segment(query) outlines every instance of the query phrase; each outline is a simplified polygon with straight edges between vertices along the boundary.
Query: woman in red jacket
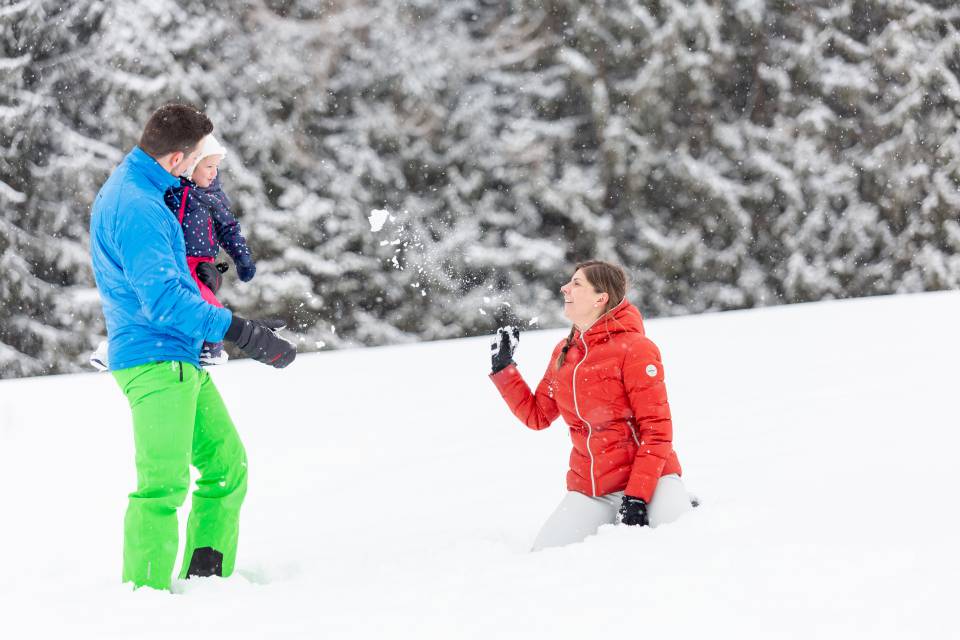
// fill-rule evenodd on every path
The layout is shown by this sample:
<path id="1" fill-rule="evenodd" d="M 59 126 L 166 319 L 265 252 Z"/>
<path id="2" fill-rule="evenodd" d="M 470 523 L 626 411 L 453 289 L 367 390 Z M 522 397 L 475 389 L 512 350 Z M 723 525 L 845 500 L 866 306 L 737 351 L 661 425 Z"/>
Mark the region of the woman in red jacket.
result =
<path id="1" fill-rule="evenodd" d="M 618 513 L 623 524 L 656 526 L 674 520 L 691 507 L 690 498 L 680 478 L 681 468 L 672 446 L 672 425 L 659 349 L 645 336 L 640 312 L 625 299 L 626 278 L 622 268 L 605 262 L 591 261 L 578 264 L 570 281 L 562 287 L 565 316 L 574 323 L 569 335 L 555 347 L 546 373 L 533 393 L 511 360 L 519 337 L 518 329 L 500 328 L 492 348 L 492 380 L 515 415 L 530 429 L 546 429 L 559 415 L 568 423 L 573 446 L 567 476 L 567 495 L 542 528 L 534 544 L 534 550 L 582 541 L 604 524 L 616 523 Z"/>

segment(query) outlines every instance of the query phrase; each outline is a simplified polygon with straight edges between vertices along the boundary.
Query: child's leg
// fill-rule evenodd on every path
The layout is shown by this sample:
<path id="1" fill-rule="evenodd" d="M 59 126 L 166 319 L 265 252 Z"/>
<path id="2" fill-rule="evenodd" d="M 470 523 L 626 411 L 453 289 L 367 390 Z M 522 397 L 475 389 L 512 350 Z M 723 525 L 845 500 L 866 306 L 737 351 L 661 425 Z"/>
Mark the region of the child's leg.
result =
<path id="1" fill-rule="evenodd" d="M 208 342 L 204 342 L 202 346 L 199 358 L 200 364 L 204 366 L 225 364 L 230 359 L 224 348 L 224 343 L 220 342 L 212 343 Z"/>
<path id="2" fill-rule="evenodd" d="M 546 521 L 533 544 L 532 550 L 536 551 L 549 547 L 555 547 L 583 541 L 587 537 L 596 533 L 599 527 L 605 524 L 614 524 L 622 498 L 622 493 L 612 494 L 595 498 L 577 492 L 569 491 L 552 515 Z"/>
<path id="3" fill-rule="evenodd" d="M 199 289 L 201 297 L 208 303 L 218 307 L 222 307 L 214 292 L 198 277 L 197 270 L 197 266 L 202 263 L 208 263 L 213 264 L 213 259 L 187 256 L 187 261 L 190 268 L 191 274 Z M 225 363 L 228 359 L 227 355 L 223 350 L 223 341 L 214 343 L 204 342 L 200 354 L 200 361 L 202 365 L 215 365 Z"/>
<path id="4" fill-rule="evenodd" d="M 201 382 L 196 408 L 196 428 L 193 441 L 193 464 L 200 472 L 187 526 L 187 540 L 181 576 L 194 575 L 216 575 L 229 576 L 234 569 L 239 527 L 239 512 L 247 489 L 247 461 L 244 448 L 220 395 L 208 373 L 202 370 L 199 374 Z"/>
<path id="5" fill-rule="evenodd" d="M 114 376 L 127 398 L 132 409 L 137 477 L 137 490 L 130 494 L 124 525 L 123 582 L 160 589 L 169 589 L 178 548 L 177 508 L 184 502 L 189 486 L 189 474 L 197 396 L 200 387 L 196 368 L 179 362 L 165 361 L 114 371 Z"/>

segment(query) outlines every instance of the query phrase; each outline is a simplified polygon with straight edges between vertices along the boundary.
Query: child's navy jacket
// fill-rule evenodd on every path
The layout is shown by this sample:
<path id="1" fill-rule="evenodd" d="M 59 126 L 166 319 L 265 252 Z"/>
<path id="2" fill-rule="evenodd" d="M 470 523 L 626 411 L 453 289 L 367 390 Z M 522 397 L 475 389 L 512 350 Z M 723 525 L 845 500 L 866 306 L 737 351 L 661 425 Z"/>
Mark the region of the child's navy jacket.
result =
<path id="1" fill-rule="evenodd" d="M 231 202 L 223 190 L 218 175 L 208 188 L 201 188 L 186 178 L 180 177 L 180 185 L 167 192 L 165 196 L 166 204 L 177 217 L 183 229 L 187 257 L 216 258 L 221 246 L 236 263 L 250 262 L 251 254 L 238 222 L 230 210 Z"/>

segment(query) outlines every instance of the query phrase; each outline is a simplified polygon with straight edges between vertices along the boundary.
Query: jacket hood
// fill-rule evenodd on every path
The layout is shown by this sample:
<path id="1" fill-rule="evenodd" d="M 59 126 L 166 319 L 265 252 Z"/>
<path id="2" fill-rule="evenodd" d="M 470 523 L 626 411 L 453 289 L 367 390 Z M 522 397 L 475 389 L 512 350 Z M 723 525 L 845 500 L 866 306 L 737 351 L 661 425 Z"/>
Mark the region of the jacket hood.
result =
<path id="1" fill-rule="evenodd" d="M 607 336 L 619 333 L 637 333 L 645 335 L 642 316 L 638 309 L 624 298 L 618 305 L 597 319 L 584 333 L 584 339 L 591 342 L 602 339 Z"/>

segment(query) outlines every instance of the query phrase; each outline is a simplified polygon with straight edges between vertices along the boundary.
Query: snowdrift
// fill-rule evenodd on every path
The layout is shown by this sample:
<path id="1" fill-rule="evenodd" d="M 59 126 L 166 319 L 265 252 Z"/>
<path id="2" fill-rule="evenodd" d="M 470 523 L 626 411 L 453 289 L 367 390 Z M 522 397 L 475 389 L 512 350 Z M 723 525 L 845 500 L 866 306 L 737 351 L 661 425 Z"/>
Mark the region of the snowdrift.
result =
<path id="1" fill-rule="evenodd" d="M 951 635 L 958 563 L 954 498 L 960 477 L 956 413 L 960 295 L 950 292 L 792 306 L 650 321 L 647 332 L 662 349 L 675 426 L 675 441 L 688 487 L 704 504 L 678 522 L 655 530 L 609 526 L 582 544 L 531 554 L 528 545 L 563 494 L 569 440 L 563 423 L 536 434 L 516 422 L 488 380 L 488 340 L 474 339 L 307 355 L 283 372 L 245 361 L 216 368 L 214 375 L 248 448 L 251 472 L 235 577 L 178 582 L 174 594 L 131 590 L 119 583 L 124 500 L 135 480 L 128 409 L 111 376 L 95 373 L 0 382 L 0 482 L 3 510 L 0 540 L 5 577 L 0 583 L 0 637 L 111 637 L 550 638 L 644 637 L 883 638 Z M 538 381 L 561 330 L 524 333 L 517 362 L 531 385 Z"/>

